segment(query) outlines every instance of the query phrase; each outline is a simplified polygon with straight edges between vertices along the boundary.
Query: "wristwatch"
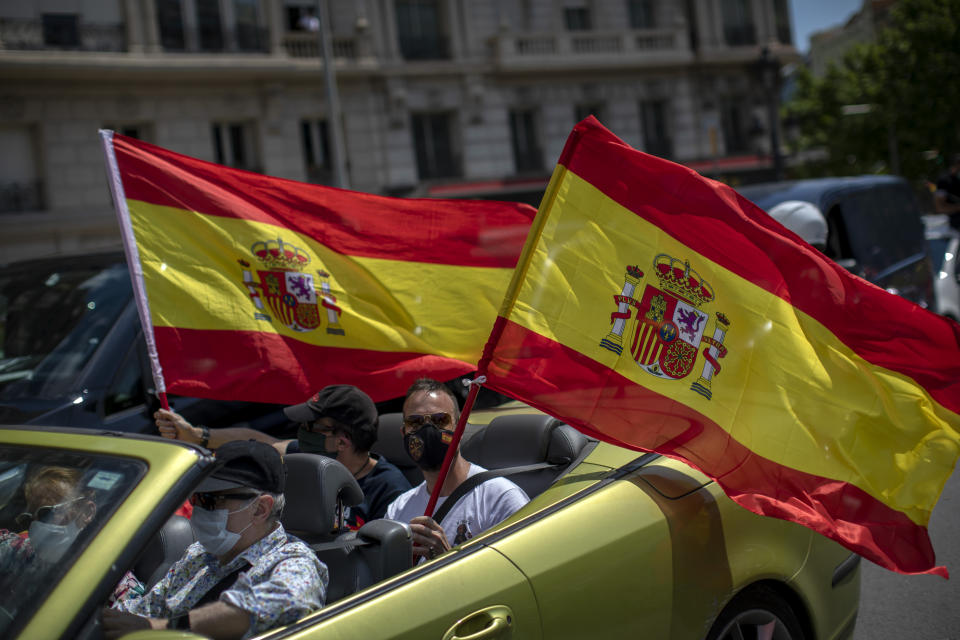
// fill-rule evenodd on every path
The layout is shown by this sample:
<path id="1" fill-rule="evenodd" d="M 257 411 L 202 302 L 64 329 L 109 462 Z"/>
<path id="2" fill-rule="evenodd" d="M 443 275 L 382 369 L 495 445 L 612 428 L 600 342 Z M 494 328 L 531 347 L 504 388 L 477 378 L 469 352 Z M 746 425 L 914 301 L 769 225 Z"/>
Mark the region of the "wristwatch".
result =
<path id="1" fill-rule="evenodd" d="M 200 445 L 205 448 L 208 446 L 210 433 L 208 427 L 204 425 L 198 425 L 202 432 L 201 438 Z"/>

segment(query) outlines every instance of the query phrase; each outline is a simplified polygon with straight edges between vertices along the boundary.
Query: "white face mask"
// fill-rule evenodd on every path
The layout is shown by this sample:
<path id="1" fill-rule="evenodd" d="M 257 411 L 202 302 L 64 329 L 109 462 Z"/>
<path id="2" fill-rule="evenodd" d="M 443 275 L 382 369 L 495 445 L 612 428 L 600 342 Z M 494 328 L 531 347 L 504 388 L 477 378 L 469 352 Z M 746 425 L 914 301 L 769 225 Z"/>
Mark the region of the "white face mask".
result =
<path id="1" fill-rule="evenodd" d="M 253 503 L 255 496 L 248 505 L 234 511 L 223 509 L 207 510 L 200 507 L 195 508 L 191 517 L 191 525 L 196 535 L 198 542 L 209 552 L 217 556 L 223 556 L 230 552 L 237 543 L 245 530 L 252 526 L 252 521 L 238 533 L 227 530 L 227 520 L 230 515 L 249 508 Z"/>
<path id="2" fill-rule="evenodd" d="M 63 525 L 56 525 L 37 521 L 30 523 L 28 531 L 28 537 L 31 545 L 41 560 L 47 563 L 57 563 L 75 540 L 79 532 L 77 525 L 73 522 Z"/>

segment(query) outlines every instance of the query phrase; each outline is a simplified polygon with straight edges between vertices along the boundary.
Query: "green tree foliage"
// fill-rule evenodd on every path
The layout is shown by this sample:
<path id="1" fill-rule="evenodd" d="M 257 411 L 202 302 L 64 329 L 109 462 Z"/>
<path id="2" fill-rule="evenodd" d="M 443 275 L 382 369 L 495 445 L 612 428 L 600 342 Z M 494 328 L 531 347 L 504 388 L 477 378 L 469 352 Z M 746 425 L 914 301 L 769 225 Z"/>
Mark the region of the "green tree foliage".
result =
<path id="1" fill-rule="evenodd" d="M 832 66 L 823 78 L 815 78 L 806 69 L 799 73 L 794 97 L 784 107 L 784 122 L 795 124 L 799 135 L 792 141 L 793 151 L 820 151 L 822 156 L 796 171 L 804 176 L 843 175 L 891 172 L 891 140 L 895 141 L 901 174 L 916 182 L 933 177 L 943 165 L 943 158 L 960 151 L 960 0 L 901 0 L 892 8 L 890 27 L 880 31 L 875 43 L 857 46 L 846 55 L 841 64 Z M 860 113 L 850 114 L 850 105 L 861 105 Z"/>

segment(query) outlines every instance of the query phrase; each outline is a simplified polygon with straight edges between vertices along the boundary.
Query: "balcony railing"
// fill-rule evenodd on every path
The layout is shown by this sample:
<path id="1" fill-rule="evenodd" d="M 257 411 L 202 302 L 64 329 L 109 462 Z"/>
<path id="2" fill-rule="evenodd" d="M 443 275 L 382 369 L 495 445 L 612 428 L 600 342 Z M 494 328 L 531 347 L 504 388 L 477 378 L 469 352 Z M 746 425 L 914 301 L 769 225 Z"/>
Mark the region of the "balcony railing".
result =
<path id="1" fill-rule="evenodd" d="M 28 181 L 30 182 L 0 183 L 0 213 L 35 211 L 43 209 L 43 192 L 42 183 L 38 181 Z"/>
<path id="2" fill-rule="evenodd" d="M 292 32 L 286 34 L 283 39 L 283 46 L 288 56 L 298 58 L 313 58 L 320 57 L 318 34 L 307 32 Z M 356 60 L 361 54 L 361 46 L 358 38 L 351 36 L 333 36 L 331 42 L 332 53 L 335 59 Z"/>
<path id="3" fill-rule="evenodd" d="M 645 59 L 684 58 L 691 55 L 687 34 L 681 29 L 644 29 L 612 32 L 581 32 L 559 33 L 506 33 L 494 37 L 494 49 L 500 63 L 505 66 L 538 64 L 575 65 L 580 62 L 588 64 L 602 58 L 616 63 L 629 64 L 641 63 Z"/>
<path id="4" fill-rule="evenodd" d="M 69 38 L 71 44 L 45 42 L 43 24 L 40 20 L 26 19 L 0 18 L 0 49 L 17 50 L 72 50 L 110 52 L 126 51 L 125 31 L 123 24 L 99 24 L 81 23 L 77 25 L 75 37 Z"/>

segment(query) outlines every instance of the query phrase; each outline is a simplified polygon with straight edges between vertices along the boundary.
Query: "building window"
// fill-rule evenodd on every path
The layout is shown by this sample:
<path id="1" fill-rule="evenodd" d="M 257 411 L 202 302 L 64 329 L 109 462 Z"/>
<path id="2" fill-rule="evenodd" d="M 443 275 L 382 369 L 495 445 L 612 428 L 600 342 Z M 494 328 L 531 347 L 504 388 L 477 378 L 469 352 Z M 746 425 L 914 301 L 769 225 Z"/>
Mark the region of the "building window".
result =
<path id="1" fill-rule="evenodd" d="M 330 184 L 332 180 L 332 166 L 330 161 L 328 128 L 325 120 L 302 120 L 301 125 L 301 143 L 308 182 L 319 184 Z"/>
<path id="2" fill-rule="evenodd" d="M 721 5 L 723 20 L 724 39 L 728 46 L 756 45 L 756 34 L 751 7 L 751 0 L 723 0 Z"/>
<path id="3" fill-rule="evenodd" d="M 654 0 L 628 0 L 628 7 L 630 26 L 633 29 L 651 29 L 656 28 L 655 4 Z"/>
<path id="4" fill-rule="evenodd" d="M 67 48 L 78 48 L 80 44 L 78 18 L 77 14 L 57 13 L 43 13 L 42 18 L 43 39 L 46 46 Z"/>
<path id="5" fill-rule="evenodd" d="M 721 124 L 725 147 L 727 154 L 746 153 L 750 151 L 750 115 L 746 104 L 743 100 L 735 98 L 728 98 L 721 101 Z"/>
<path id="6" fill-rule="evenodd" d="M 152 125 L 144 123 L 117 123 L 105 123 L 102 128 L 106 129 L 125 136 L 152 143 L 154 140 L 153 129 Z"/>
<path id="7" fill-rule="evenodd" d="M 212 128 L 215 162 L 219 164 L 247 170 L 260 171 L 259 161 L 254 136 L 254 128 L 252 123 L 234 123 L 213 123 Z"/>
<path id="8" fill-rule="evenodd" d="M 0 156 L 0 213 L 39 210 L 43 208 L 42 191 L 43 186 L 40 177 L 37 148 L 37 140 L 34 128 L 22 126 L 8 126 L 0 125 L 0 149 L 4 149 Z"/>
<path id="9" fill-rule="evenodd" d="M 602 122 L 604 114 L 604 109 L 602 103 L 587 103 L 583 104 L 579 104 L 574 106 L 574 119 L 577 124 L 589 116 L 592 115 Z"/>
<path id="10" fill-rule="evenodd" d="M 584 6 L 579 6 L 575 7 L 564 7 L 564 18 L 567 31 L 582 31 L 591 29 L 591 18 L 589 8 Z"/>
<path id="11" fill-rule="evenodd" d="M 538 140 L 536 111 L 532 109 L 511 110 L 510 117 L 511 140 L 516 171 L 519 173 L 543 171 L 543 154 Z"/>
<path id="12" fill-rule="evenodd" d="M 791 27 L 788 4 L 787 0 L 774 0 L 774 8 L 775 26 L 777 39 L 780 43 L 789 45 L 792 44 L 792 38 Z"/>
<path id="13" fill-rule="evenodd" d="M 419 177 L 421 179 L 456 177 L 461 174 L 458 158 L 454 152 L 453 125 L 453 113 L 422 113 L 412 115 L 412 131 Z"/>
<path id="14" fill-rule="evenodd" d="M 223 32 L 220 11 L 220 0 L 195 0 L 198 44 L 201 51 L 222 51 L 224 47 Z"/>
<path id="15" fill-rule="evenodd" d="M 266 39 L 262 34 L 260 27 L 258 5 L 260 0 L 234 0 L 234 12 L 236 23 L 236 44 L 239 51 L 264 51 L 266 47 Z"/>
<path id="16" fill-rule="evenodd" d="M 447 40 L 443 33 L 439 4 L 436 0 L 397 0 L 396 4 L 397 30 L 401 55 L 408 60 L 444 59 L 449 57 Z"/>
<path id="17" fill-rule="evenodd" d="M 157 16 L 161 45 L 165 50 L 180 51 L 185 50 L 185 44 L 184 25 L 181 4 L 180 0 L 155 0 L 156 4 Z"/>
<path id="18" fill-rule="evenodd" d="M 666 158 L 672 156 L 673 151 L 669 128 L 667 105 L 666 100 L 647 100 L 640 103 L 641 125 L 643 136 L 643 150 L 650 154 Z"/>

